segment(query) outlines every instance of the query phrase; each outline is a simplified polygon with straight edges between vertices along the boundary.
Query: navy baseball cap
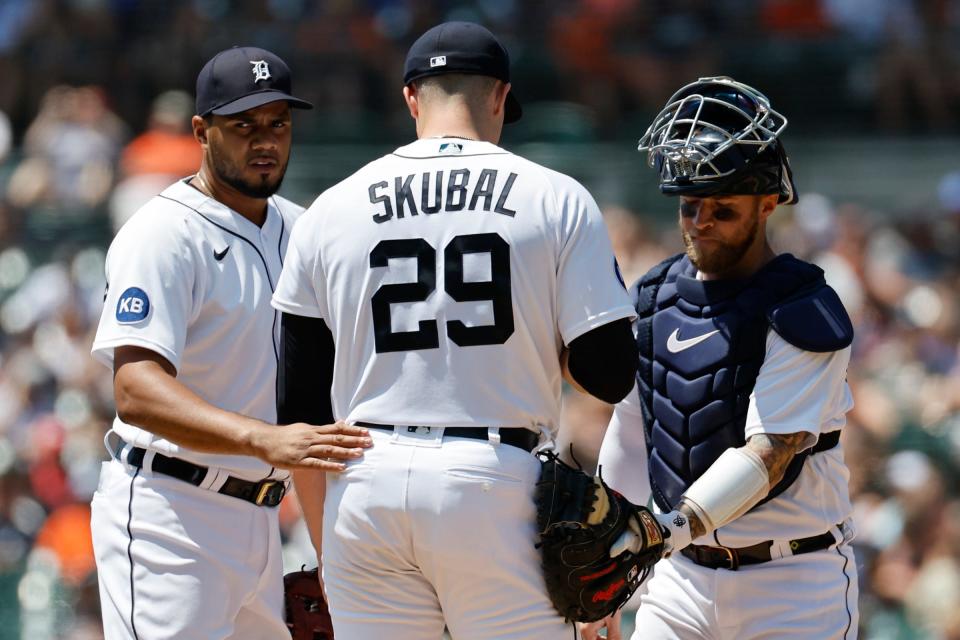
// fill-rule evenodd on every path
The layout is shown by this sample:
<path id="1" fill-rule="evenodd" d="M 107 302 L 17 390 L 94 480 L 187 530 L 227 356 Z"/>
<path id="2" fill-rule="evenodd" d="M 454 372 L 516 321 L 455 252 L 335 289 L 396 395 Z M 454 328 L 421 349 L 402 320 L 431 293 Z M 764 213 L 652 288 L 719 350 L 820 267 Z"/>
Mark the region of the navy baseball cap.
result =
<path id="1" fill-rule="evenodd" d="M 285 100 L 294 108 L 313 109 L 313 104 L 291 95 L 291 74 L 289 68 L 283 60 L 271 52 L 255 47 L 233 47 L 217 54 L 206 63 L 198 75 L 196 89 L 196 113 L 201 116 L 212 115 L 231 115 L 255 108 L 271 102 Z"/>
<path id="2" fill-rule="evenodd" d="M 481 25 L 468 22 L 453 21 L 440 24 L 430 29 L 417 39 L 411 47 L 406 57 L 403 82 L 405 86 L 422 77 L 454 73 L 484 75 L 506 82 L 510 82 L 510 63 L 507 51 L 492 33 Z M 504 123 L 519 121 L 522 115 L 521 105 L 511 89 L 506 98 Z"/>

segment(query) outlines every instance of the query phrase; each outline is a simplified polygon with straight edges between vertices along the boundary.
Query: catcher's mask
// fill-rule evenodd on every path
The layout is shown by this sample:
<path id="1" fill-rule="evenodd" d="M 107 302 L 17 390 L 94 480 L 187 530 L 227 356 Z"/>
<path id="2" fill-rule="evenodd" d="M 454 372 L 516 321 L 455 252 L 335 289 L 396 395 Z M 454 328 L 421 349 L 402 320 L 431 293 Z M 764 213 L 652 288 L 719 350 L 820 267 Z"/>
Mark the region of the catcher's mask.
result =
<path id="1" fill-rule="evenodd" d="M 788 158 L 779 137 L 787 125 L 787 119 L 771 108 L 768 98 L 758 91 L 729 77 L 705 77 L 682 88 L 672 96 L 639 142 L 638 150 L 648 152 L 648 165 L 657 169 L 660 176 L 660 189 L 663 194 L 696 196 L 777 194 L 779 203 L 795 204 L 798 199 Z"/>

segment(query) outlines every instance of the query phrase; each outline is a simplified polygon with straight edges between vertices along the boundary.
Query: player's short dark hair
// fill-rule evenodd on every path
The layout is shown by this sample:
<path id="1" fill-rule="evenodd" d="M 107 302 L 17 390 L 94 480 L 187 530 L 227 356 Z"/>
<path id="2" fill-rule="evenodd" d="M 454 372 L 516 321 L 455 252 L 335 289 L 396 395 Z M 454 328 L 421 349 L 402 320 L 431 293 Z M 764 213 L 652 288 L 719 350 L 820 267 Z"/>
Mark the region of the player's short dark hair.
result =
<path id="1" fill-rule="evenodd" d="M 427 96 L 438 95 L 447 96 L 462 95 L 471 102 L 484 98 L 492 92 L 498 80 L 489 76 L 473 74 L 460 74 L 459 73 L 428 76 L 414 80 L 412 83 L 418 92 Z"/>

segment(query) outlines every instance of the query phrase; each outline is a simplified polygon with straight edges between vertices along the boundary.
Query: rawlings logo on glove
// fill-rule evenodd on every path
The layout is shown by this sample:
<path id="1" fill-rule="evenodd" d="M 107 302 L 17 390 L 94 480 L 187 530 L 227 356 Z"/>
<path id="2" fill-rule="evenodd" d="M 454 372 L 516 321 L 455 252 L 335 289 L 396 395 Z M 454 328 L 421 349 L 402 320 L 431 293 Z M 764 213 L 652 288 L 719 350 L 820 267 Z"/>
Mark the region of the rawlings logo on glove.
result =
<path id="1" fill-rule="evenodd" d="M 663 530 L 649 510 L 631 503 L 597 477 L 592 477 L 562 462 L 554 452 L 539 452 L 542 467 L 535 497 L 543 567 L 548 593 L 555 607 L 568 621 L 591 622 L 606 617 L 624 605 L 664 553 Z"/>

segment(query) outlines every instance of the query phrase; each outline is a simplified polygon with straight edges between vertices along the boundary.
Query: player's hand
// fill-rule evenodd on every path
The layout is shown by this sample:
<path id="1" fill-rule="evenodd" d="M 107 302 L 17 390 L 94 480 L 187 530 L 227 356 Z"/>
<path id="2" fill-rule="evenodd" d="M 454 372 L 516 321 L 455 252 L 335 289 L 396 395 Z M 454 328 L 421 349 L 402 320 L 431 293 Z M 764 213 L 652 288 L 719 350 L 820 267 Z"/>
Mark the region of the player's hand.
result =
<path id="1" fill-rule="evenodd" d="M 347 466 L 341 461 L 357 459 L 363 455 L 363 450 L 373 445 L 367 429 L 341 422 L 333 424 L 320 426 L 301 423 L 278 426 L 267 426 L 256 431 L 251 439 L 254 450 L 259 458 L 275 467 L 283 469 L 308 468 L 337 472 L 344 470 Z"/>
<path id="2" fill-rule="evenodd" d="M 589 623 L 577 623 L 579 633 L 582 640 L 597 640 L 605 637 L 609 640 L 622 640 L 621 627 L 621 623 L 622 609 L 618 609 L 614 614 L 595 622 Z M 606 628 L 606 636 L 602 636 L 598 633 Z"/>

